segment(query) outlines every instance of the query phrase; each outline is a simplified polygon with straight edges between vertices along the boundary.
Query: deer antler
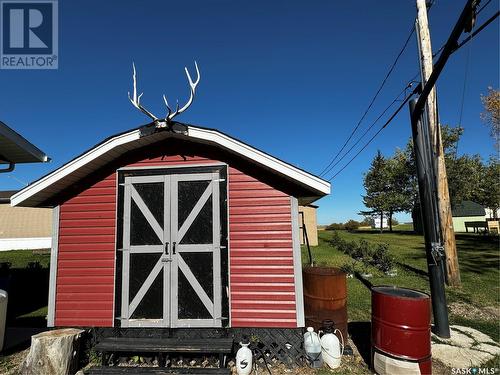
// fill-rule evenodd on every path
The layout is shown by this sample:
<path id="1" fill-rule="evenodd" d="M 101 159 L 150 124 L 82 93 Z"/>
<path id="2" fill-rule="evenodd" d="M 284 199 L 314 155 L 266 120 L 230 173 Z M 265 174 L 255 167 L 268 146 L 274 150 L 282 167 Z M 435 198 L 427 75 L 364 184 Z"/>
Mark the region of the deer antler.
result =
<path id="1" fill-rule="evenodd" d="M 186 104 L 181 108 L 180 108 L 177 100 L 175 112 L 169 105 L 166 96 L 163 94 L 163 98 L 168 111 L 167 117 L 164 119 L 168 122 L 172 121 L 173 118 L 179 114 L 185 111 L 192 103 L 196 92 L 196 88 L 200 80 L 201 75 L 196 61 L 195 62 L 195 66 L 197 77 L 194 83 L 186 66 L 185 68 L 185 72 L 187 76 L 189 82 L 190 88 L 190 97 Z"/>
<path id="2" fill-rule="evenodd" d="M 157 120 L 159 119 L 146 109 L 140 104 L 140 100 L 143 94 L 143 93 L 137 95 L 137 91 L 136 72 L 135 65 L 133 62 L 133 94 L 132 98 L 129 91 L 128 93 L 128 97 L 134 107 L 135 107 L 145 114 L 149 117 L 153 119 L 154 122 L 159 121 Z"/>

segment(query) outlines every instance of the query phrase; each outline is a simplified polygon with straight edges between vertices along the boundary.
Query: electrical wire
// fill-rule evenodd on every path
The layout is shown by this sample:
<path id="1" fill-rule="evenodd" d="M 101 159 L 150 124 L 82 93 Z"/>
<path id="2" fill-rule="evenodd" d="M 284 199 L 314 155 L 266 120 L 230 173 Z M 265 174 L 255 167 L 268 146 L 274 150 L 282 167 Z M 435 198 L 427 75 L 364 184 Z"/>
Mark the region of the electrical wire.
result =
<path id="1" fill-rule="evenodd" d="M 460 108 L 458 126 L 462 126 L 463 113 L 465 100 L 465 95 L 467 86 L 467 82 L 469 73 L 469 69 L 471 54 L 471 49 L 472 43 L 468 45 L 465 64 L 464 75 L 462 91 Z M 454 155 L 455 159 L 457 157 L 458 149 L 458 141 L 457 141 L 455 146 Z"/>
<path id="2" fill-rule="evenodd" d="M 341 148 L 326 167 L 320 172 L 319 177 L 323 176 L 331 170 L 331 166 L 342 152 L 357 130 L 369 111 L 373 105 L 375 101 L 395 67 L 399 59 L 403 53 L 407 46 L 412 36 L 415 31 L 415 25 L 413 25 L 407 38 L 403 46 L 385 77 L 375 95 L 372 99 L 368 107 L 365 111 L 363 115 L 347 139 L 344 143 Z M 430 13 L 430 11 L 435 3 L 435 0 L 431 0 L 433 1 L 428 5 L 427 9 Z M 418 74 L 411 80 L 412 82 Z M 346 156 L 344 155 L 342 158 Z"/>
<path id="3" fill-rule="evenodd" d="M 416 94 L 419 88 L 418 86 L 410 95 L 408 95 L 402 103 L 384 124 L 368 141 L 343 167 L 328 180 L 329 181 L 333 180 L 336 177 L 352 163 L 361 153 L 361 152 L 365 150 L 368 146 L 392 121 L 414 94 Z"/>
<path id="4" fill-rule="evenodd" d="M 382 90 L 397 64 L 401 56 L 407 47 L 413 34 L 415 31 L 415 25 L 413 25 L 408 36 L 399 52 L 383 80 L 380 85 L 374 96 L 370 102 L 369 105 L 356 125 L 344 143 L 341 148 L 326 167 L 322 171 L 318 176 L 323 176 L 330 167 L 335 161 L 345 148 L 354 135 L 364 119 L 372 107 L 375 101 Z"/>
<path id="5" fill-rule="evenodd" d="M 479 34 L 482 31 L 500 15 L 500 11 L 498 11 L 486 21 L 473 32 L 468 37 L 464 39 L 453 49 L 452 53 L 456 52 L 456 51 L 462 47 L 468 42 L 473 39 L 475 35 Z"/>
<path id="6" fill-rule="evenodd" d="M 350 165 L 353 160 L 367 147 L 394 118 L 408 101 L 410 97 L 417 93 L 419 89 L 422 89 L 420 83 L 411 94 L 407 97 L 393 115 L 388 120 L 368 141 L 343 167 L 327 181 L 331 181 Z M 497 12 L 474 31 L 466 38 L 461 41 L 451 53 L 454 53 L 471 40 L 498 17 L 500 14 L 499 10 Z M 352 133 L 341 149 L 323 170 L 319 176 L 323 176 L 334 168 L 340 161 L 332 165 L 343 150 L 356 131 L 367 112 L 370 108 L 379 92 L 379 90 L 369 107 Z M 383 115 L 394 103 L 394 100 L 382 113 L 376 120 L 355 143 L 342 157 L 341 160 L 352 150 Z M 476 15 L 480 13 L 491 1 L 490 0 L 477 11 Z M 433 59 L 444 48 L 444 44 L 440 49 L 433 54 Z M 418 73 L 409 81 L 412 82 L 418 77 Z M 415 29 L 413 28 L 407 41 L 408 41 Z M 405 90 L 409 87 L 407 86 L 404 90 Z M 435 3 L 433 2 L 431 6 Z"/>
<path id="7" fill-rule="evenodd" d="M 420 88 L 420 84 L 412 93 L 411 95 L 406 98 L 402 104 L 383 126 L 379 129 L 359 151 L 336 173 L 327 181 L 330 181 L 340 174 L 344 170 L 350 165 L 355 158 L 377 137 L 384 128 L 388 126 L 393 119 L 402 108 L 405 103 L 408 102 L 409 98 L 416 93 L 417 93 Z M 483 30 L 491 23 L 500 15 L 500 11 L 498 11 L 486 21 L 466 38 L 460 42 L 457 46 L 452 52 L 453 54 L 461 48 Z M 434 56 L 437 55 L 439 51 L 434 54 Z M 440 50 L 441 50 L 445 47 L 443 46 Z M 414 78 L 416 78 L 417 74 Z"/>
<path id="8" fill-rule="evenodd" d="M 499 15 L 500 13 L 498 10 L 496 13 L 487 20 L 480 26 L 474 31 L 472 31 L 470 35 L 464 39 L 459 43 L 457 45 L 453 51 L 454 52 L 460 48 L 468 42 L 473 39 L 473 37 L 483 30 L 483 29 L 496 19 Z M 444 43 L 437 51 L 433 53 L 433 58 L 437 56 L 443 49 L 444 49 L 445 45 Z M 490 0 L 482 7 L 476 12 L 476 16 L 489 4 L 491 0 Z"/>
<path id="9" fill-rule="evenodd" d="M 476 11 L 476 16 L 480 14 L 482 10 L 488 6 L 491 2 L 493 0 L 488 0 L 481 8 Z"/>
<path id="10" fill-rule="evenodd" d="M 402 94 L 406 94 L 407 88 L 412 86 L 412 82 L 410 82 L 396 97 L 383 111 L 375 120 L 364 132 L 358 139 L 343 155 L 340 159 L 339 159 L 324 172 L 324 175 L 326 175 L 338 165 L 361 141 L 378 122 L 385 114 L 399 99 Z"/>

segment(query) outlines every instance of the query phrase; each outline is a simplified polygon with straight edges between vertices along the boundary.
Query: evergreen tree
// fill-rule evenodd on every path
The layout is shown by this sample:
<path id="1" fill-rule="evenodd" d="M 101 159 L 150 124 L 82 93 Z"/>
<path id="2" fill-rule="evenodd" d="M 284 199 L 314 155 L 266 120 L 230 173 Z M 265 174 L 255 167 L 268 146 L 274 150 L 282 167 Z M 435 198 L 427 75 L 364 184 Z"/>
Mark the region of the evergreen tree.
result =
<path id="1" fill-rule="evenodd" d="M 379 150 L 371 163 L 370 168 L 364 177 L 364 186 L 367 194 L 363 197 L 363 201 L 366 207 L 371 208 L 375 212 L 380 215 L 380 231 L 383 232 L 383 218 L 387 208 L 386 201 L 387 201 L 388 183 L 388 173 L 387 162 Z"/>

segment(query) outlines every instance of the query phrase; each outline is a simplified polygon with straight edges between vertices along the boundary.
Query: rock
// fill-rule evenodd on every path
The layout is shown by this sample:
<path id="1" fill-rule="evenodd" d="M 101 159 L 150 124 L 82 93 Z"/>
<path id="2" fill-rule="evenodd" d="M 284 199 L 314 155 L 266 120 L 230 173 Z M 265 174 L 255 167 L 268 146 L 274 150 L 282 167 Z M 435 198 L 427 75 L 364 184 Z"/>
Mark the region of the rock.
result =
<path id="1" fill-rule="evenodd" d="M 450 367 L 461 368 L 467 368 L 481 365 L 495 356 L 500 354 L 500 347 L 488 335 L 469 327 L 459 326 L 455 325 L 450 327 L 451 339 L 444 339 L 438 338 L 438 343 L 432 343 L 432 354 L 433 358 L 438 360 Z"/>
<path id="2" fill-rule="evenodd" d="M 492 345 L 484 343 L 482 343 L 474 347 L 474 349 L 492 354 L 493 356 L 496 355 L 500 355 L 500 347 L 496 346 L 497 345 Z"/>
<path id="3" fill-rule="evenodd" d="M 463 332 L 473 337 L 475 341 L 482 343 L 490 343 L 494 345 L 496 345 L 496 344 L 492 338 L 485 334 L 479 331 L 469 327 L 454 325 L 453 324 L 450 328 L 454 331 L 458 331 Z"/>
<path id="4" fill-rule="evenodd" d="M 457 346 L 467 348 L 471 347 L 475 342 L 475 340 L 467 335 L 463 333 L 453 329 L 450 329 L 450 336 L 452 336 L 448 339 L 444 339 L 434 335 L 432 336 L 435 338 L 440 342 L 445 343 L 449 345 Z"/>
<path id="5" fill-rule="evenodd" d="M 32 336 L 31 341 L 31 346 L 27 357 L 20 367 L 20 373 L 24 375 L 63 375 L 74 374 L 78 364 L 80 338 L 83 330 L 68 328 L 48 331 Z"/>
<path id="6" fill-rule="evenodd" d="M 443 344 L 432 344 L 432 358 L 438 360 L 449 367 L 456 368 L 467 368 L 481 365 L 493 357 L 492 354 L 473 349 Z"/>

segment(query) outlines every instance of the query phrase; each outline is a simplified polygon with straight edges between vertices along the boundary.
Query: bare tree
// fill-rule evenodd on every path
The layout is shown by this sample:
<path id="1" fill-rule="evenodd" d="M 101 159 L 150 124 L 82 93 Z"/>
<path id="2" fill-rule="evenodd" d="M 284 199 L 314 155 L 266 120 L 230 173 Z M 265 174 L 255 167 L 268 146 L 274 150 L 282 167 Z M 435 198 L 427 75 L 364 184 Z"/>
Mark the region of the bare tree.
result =
<path id="1" fill-rule="evenodd" d="M 488 87 L 488 95 L 481 95 L 481 100 L 485 110 L 481 114 L 481 118 L 490 128 L 490 134 L 494 140 L 496 149 L 499 150 L 500 148 L 500 91 L 496 90 L 491 87 Z"/>

